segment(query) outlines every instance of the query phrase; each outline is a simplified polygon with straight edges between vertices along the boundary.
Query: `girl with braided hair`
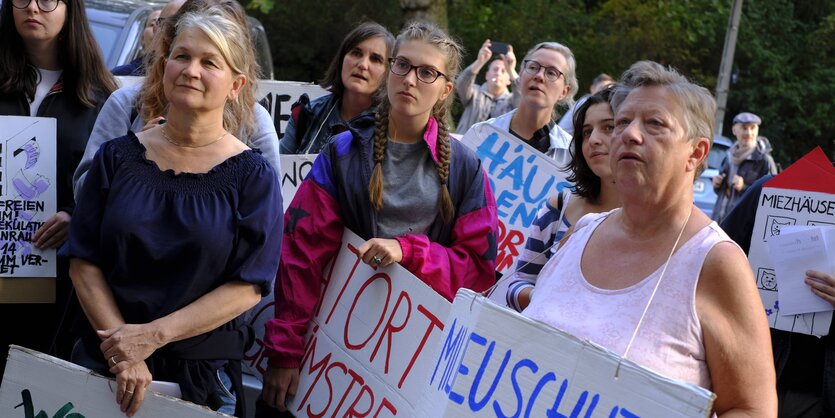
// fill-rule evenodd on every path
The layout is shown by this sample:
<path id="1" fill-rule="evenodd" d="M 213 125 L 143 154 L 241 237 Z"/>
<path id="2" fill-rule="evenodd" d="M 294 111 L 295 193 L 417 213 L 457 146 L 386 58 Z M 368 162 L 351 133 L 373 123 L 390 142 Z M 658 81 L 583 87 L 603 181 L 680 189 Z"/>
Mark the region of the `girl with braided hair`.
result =
<path id="1" fill-rule="evenodd" d="M 267 322 L 265 338 L 270 365 L 264 377 L 264 401 L 283 410 L 286 396 L 294 394 L 299 375 L 298 369 L 303 353 L 303 339 L 320 293 L 325 263 L 337 254 L 345 226 L 367 240 L 357 251 L 363 261 L 375 267 L 399 263 L 450 301 L 460 287 L 482 292 L 494 284 L 497 225 L 496 204 L 485 173 L 476 155 L 449 136 L 448 113 L 453 85 L 461 60 L 461 47 L 444 32 L 431 24 L 413 22 L 397 37 L 386 83 L 386 91 L 377 110 L 375 127 L 360 131 L 355 127 L 337 136 L 323 149 L 285 214 L 286 226 L 279 270 L 275 283 L 276 317 Z"/>

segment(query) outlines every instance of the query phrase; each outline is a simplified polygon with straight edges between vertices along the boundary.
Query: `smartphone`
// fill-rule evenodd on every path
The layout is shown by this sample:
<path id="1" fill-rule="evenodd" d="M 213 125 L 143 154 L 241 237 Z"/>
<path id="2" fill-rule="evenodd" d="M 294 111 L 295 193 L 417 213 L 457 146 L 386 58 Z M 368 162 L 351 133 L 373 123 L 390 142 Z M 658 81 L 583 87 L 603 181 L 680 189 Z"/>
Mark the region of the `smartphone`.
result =
<path id="1" fill-rule="evenodd" d="M 491 45 L 490 49 L 492 53 L 496 56 L 507 53 L 509 49 L 509 45 L 508 44 L 503 42 L 491 41 Z"/>

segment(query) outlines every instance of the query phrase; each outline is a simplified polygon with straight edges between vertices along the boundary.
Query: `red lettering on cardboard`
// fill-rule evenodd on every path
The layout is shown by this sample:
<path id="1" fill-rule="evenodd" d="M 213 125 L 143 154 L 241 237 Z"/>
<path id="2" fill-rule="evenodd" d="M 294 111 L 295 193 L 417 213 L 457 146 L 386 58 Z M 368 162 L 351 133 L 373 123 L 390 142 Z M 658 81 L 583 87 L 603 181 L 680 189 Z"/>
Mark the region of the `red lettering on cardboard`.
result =
<path id="1" fill-rule="evenodd" d="M 384 273 L 377 273 L 367 279 L 356 294 L 353 302 L 347 316 L 344 328 L 343 338 L 346 348 L 353 350 L 361 350 L 374 336 L 382 323 L 390 301 L 392 289 L 390 277 Z M 367 287 L 379 279 L 385 280 L 387 291 L 385 299 L 385 303 L 377 323 L 372 332 L 364 341 L 359 344 L 354 344 L 349 341 L 348 337 L 351 319 L 353 318 L 353 313 L 361 296 Z"/>
<path id="2" fill-rule="evenodd" d="M 402 375 L 398 383 L 398 388 L 402 388 L 403 383 L 410 372 L 418 357 L 424 348 L 426 343 L 434 328 L 437 327 L 441 332 L 444 328 L 444 325 L 442 321 L 433 314 L 427 310 L 424 306 L 419 304 L 417 310 L 425 316 L 429 320 L 429 324 L 419 344 Z"/>
<path id="3" fill-rule="evenodd" d="M 409 296 L 405 291 L 401 291 L 386 325 L 381 333 L 377 343 L 369 359 L 372 364 L 381 345 L 384 337 L 386 338 L 387 348 L 384 367 L 384 373 L 388 374 L 393 334 L 403 330 L 408 322 L 410 317 L 412 304 Z M 397 313 L 402 301 L 407 301 L 406 316 L 402 323 L 398 325 L 394 325 L 393 322 L 394 318 Z"/>

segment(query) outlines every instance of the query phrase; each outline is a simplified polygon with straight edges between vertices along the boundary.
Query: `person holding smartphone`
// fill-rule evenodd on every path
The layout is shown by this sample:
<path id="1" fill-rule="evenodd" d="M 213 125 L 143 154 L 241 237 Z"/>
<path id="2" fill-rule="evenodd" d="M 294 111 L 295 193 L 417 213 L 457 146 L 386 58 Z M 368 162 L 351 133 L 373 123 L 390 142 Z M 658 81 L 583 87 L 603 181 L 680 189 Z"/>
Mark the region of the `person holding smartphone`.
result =
<path id="1" fill-rule="evenodd" d="M 508 89 L 519 77 L 515 69 L 516 61 L 512 46 L 506 43 L 496 42 L 486 39 L 479 51 L 476 60 L 463 71 L 455 85 L 455 91 L 465 108 L 457 126 L 456 133 L 463 134 L 474 124 L 506 113 L 514 109 L 518 100 L 518 94 L 511 93 Z M 476 85 L 475 80 L 480 71 L 490 61 L 485 79 L 485 83 L 481 85 Z M 498 56 L 491 61 L 493 56 Z"/>

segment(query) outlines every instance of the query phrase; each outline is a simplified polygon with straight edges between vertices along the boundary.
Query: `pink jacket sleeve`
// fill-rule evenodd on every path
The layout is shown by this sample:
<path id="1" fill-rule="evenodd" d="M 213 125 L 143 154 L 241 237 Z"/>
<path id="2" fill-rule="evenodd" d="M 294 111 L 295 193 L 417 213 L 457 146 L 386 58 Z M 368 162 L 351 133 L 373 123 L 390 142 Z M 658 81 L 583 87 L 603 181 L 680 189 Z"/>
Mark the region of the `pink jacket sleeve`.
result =
<path id="1" fill-rule="evenodd" d="M 483 201 L 480 207 L 467 213 L 457 213 L 451 237 L 451 245 L 447 247 L 431 241 L 426 235 L 409 235 L 398 237 L 403 253 L 403 259 L 399 263 L 451 302 L 459 288 L 467 288 L 478 292 L 486 290 L 495 283 L 495 261 L 497 250 L 498 224 L 496 204 L 486 174 L 481 170 L 472 183 L 464 200 L 481 197 Z"/>
<path id="2" fill-rule="evenodd" d="M 313 310 L 320 297 L 323 280 L 323 268 L 338 252 L 344 229 L 337 201 L 328 191 L 329 178 L 326 159 L 319 157 L 315 162 L 312 171 L 316 172 L 303 181 L 284 217 L 285 227 L 279 267 L 275 282 L 275 317 L 267 321 L 264 341 L 270 366 L 286 368 L 298 367 L 303 355 L 304 338 L 313 314 Z"/>

